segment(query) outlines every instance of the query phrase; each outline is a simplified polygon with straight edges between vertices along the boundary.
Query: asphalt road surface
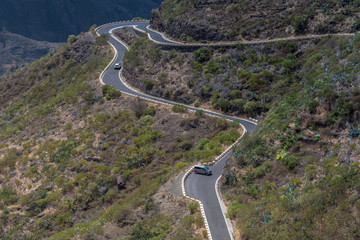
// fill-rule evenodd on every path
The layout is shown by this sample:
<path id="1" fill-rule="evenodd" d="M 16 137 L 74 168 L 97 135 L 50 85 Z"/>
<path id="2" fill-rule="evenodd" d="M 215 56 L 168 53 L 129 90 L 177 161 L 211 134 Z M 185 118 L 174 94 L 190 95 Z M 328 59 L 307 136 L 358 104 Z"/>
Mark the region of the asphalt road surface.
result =
<path id="1" fill-rule="evenodd" d="M 185 185 L 186 194 L 190 197 L 200 200 L 203 204 L 205 213 L 209 226 L 211 235 L 213 240 L 231 240 L 230 232 L 227 226 L 225 218 L 220 206 L 220 202 L 216 193 L 216 181 L 222 174 L 226 161 L 231 156 L 232 150 L 216 164 L 210 167 L 213 173 L 213 176 L 208 176 L 191 173 L 186 180 Z M 126 51 L 128 51 L 127 47 L 111 35 L 111 30 L 118 28 L 135 26 L 140 29 L 149 33 L 149 34 L 153 40 L 164 43 L 176 43 L 176 42 L 169 40 L 160 33 L 149 29 L 149 22 L 127 22 L 125 23 L 116 23 L 103 27 L 98 30 L 98 34 L 103 34 L 110 33 L 109 42 L 113 45 L 117 52 L 117 55 L 111 66 L 105 72 L 101 80 L 106 84 L 115 86 L 120 91 L 162 103 L 172 105 L 177 103 L 170 101 L 155 97 L 136 91 L 124 83 L 121 79 L 119 70 L 114 70 L 114 63 L 121 62 Z M 257 124 L 248 120 L 218 113 L 203 109 L 190 106 L 186 106 L 191 110 L 203 110 L 204 112 L 214 116 L 221 117 L 231 120 L 238 120 L 245 128 L 247 132 L 252 132 Z"/>

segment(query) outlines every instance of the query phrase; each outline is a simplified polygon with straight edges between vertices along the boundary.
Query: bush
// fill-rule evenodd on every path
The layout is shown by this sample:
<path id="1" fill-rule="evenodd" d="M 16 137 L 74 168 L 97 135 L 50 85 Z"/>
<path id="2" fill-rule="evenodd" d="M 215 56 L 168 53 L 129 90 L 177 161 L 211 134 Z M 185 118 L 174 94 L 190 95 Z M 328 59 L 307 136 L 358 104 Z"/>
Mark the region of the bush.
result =
<path id="1" fill-rule="evenodd" d="M 110 100 L 118 98 L 121 96 L 121 91 L 117 90 L 114 86 L 108 85 L 104 85 L 103 84 L 102 89 L 103 96 L 105 96 L 107 100 Z"/>
<path id="2" fill-rule="evenodd" d="M 71 130 L 73 126 L 73 123 L 71 122 L 69 122 L 65 124 L 64 129 L 67 130 Z"/>
<path id="3" fill-rule="evenodd" d="M 116 190 L 112 190 L 112 189 L 110 190 L 105 194 L 104 201 L 108 203 L 112 203 L 115 199 L 118 193 L 118 191 Z"/>
<path id="4" fill-rule="evenodd" d="M 179 113 L 183 113 L 188 111 L 187 107 L 183 105 L 179 104 L 175 104 L 172 108 L 173 111 Z"/>
<path id="5" fill-rule="evenodd" d="M 352 27 L 354 31 L 359 31 L 360 29 L 360 19 L 357 19 L 354 23 Z"/>
<path id="6" fill-rule="evenodd" d="M 353 138 L 357 138 L 360 134 L 360 132 L 358 126 L 356 126 L 352 128 L 349 132 L 349 137 Z"/>
<path id="7" fill-rule="evenodd" d="M 11 186 L 5 186 L 1 189 L 0 190 L 0 201 L 1 205 L 7 205 L 15 203 L 17 201 L 17 197 L 16 192 Z"/>
<path id="8" fill-rule="evenodd" d="M 155 84 L 154 84 L 153 80 L 149 79 L 147 79 L 143 81 L 145 87 L 147 91 L 153 90 L 151 89 L 153 88 Z"/>
<path id="9" fill-rule="evenodd" d="M 266 173 L 270 171 L 270 161 L 268 160 L 266 161 L 260 166 L 256 167 L 253 171 L 254 176 L 255 178 L 259 178 L 263 177 Z"/>
<path id="10" fill-rule="evenodd" d="M 307 17 L 308 16 L 302 16 L 294 14 L 291 17 L 291 23 L 294 28 L 296 34 L 297 33 L 304 33 L 307 27 L 308 22 Z"/>
<path id="11" fill-rule="evenodd" d="M 197 217 L 195 220 L 195 224 L 197 227 L 198 228 L 204 227 L 205 226 L 204 221 L 204 219 L 200 213 L 199 214 L 198 212 Z"/>
<path id="12" fill-rule="evenodd" d="M 200 117 L 204 117 L 205 113 L 203 110 L 196 110 L 195 115 L 195 116 Z"/>
<path id="13" fill-rule="evenodd" d="M 232 99 L 241 98 L 242 94 L 242 93 L 239 89 L 235 89 L 231 91 L 230 94 L 229 94 Z"/>
<path id="14" fill-rule="evenodd" d="M 104 46 L 108 45 L 109 34 L 108 36 L 108 34 L 104 34 L 96 38 L 95 44 L 98 46 Z"/>
<path id="15" fill-rule="evenodd" d="M 182 220 L 183 224 L 184 224 L 185 228 L 190 229 L 195 222 L 195 217 L 191 215 L 189 215 L 185 216 Z"/>
<path id="16" fill-rule="evenodd" d="M 154 116 L 156 114 L 156 110 L 154 106 L 151 106 L 149 107 L 145 110 L 144 115 Z"/>
<path id="17" fill-rule="evenodd" d="M 219 129 L 224 130 L 228 128 L 228 123 L 226 119 L 225 118 L 217 117 L 216 120 L 216 127 Z"/>
<path id="18" fill-rule="evenodd" d="M 255 101 L 248 101 L 244 106 L 244 112 L 247 113 L 254 113 L 256 110 L 258 106 L 257 102 Z"/>
<path id="19" fill-rule="evenodd" d="M 194 55 L 197 62 L 202 63 L 208 61 L 210 58 L 210 51 L 209 49 L 204 47 L 194 51 Z"/>
<path id="20" fill-rule="evenodd" d="M 296 155 L 288 154 L 287 153 L 283 155 L 280 159 L 290 170 L 293 170 L 298 164 L 298 160 L 299 160 L 297 156 Z"/>
<path id="21" fill-rule="evenodd" d="M 178 162 L 173 169 L 174 172 L 178 172 L 179 171 L 188 165 L 187 163 L 183 162 Z"/>
<path id="22" fill-rule="evenodd" d="M 78 39 L 78 37 L 74 35 L 70 35 L 68 38 L 67 42 L 70 44 L 76 42 Z"/>
<path id="23" fill-rule="evenodd" d="M 308 164 L 305 168 L 306 174 L 306 178 L 311 181 L 312 180 L 316 177 L 317 173 L 317 166 L 313 164 Z"/>
<path id="24" fill-rule="evenodd" d="M 188 209 L 190 210 L 191 214 L 193 214 L 199 211 L 200 209 L 199 203 L 196 201 L 193 202 L 188 205 Z"/>
<path id="25" fill-rule="evenodd" d="M 160 217 L 155 217 L 148 219 L 136 222 L 136 224 L 132 226 L 130 230 L 131 240 L 142 240 L 151 239 L 155 240 L 160 239 L 164 239 L 169 231 L 171 230 L 172 225 L 171 221 L 171 217 L 167 216 L 158 216 Z"/>
<path id="26" fill-rule="evenodd" d="M 11 168 L 15 166 L 17 161 L 19 157 L 19 153 L 16 148 L 12 148 L 7 150 L 2 159 L 0 157 L 0 173 L 3 172 L 6 167 L 7 167 Z"/>
<path id="27" fill-rule="evenodd" d="M 241 209 L 242 204 L 236 201 L 233 201 L 229 206 L 228 208 L 227 215 L 230 219 L 235 219 L 239 213 Z"/>
<path id="28" fill-rule="evenodd" d="M 240 128 L 240 122 L 238 120 L 234 120 L 236 121 L 232 121 L 230 124 L 230 127 L 233 128 L 237 129 Z"/>

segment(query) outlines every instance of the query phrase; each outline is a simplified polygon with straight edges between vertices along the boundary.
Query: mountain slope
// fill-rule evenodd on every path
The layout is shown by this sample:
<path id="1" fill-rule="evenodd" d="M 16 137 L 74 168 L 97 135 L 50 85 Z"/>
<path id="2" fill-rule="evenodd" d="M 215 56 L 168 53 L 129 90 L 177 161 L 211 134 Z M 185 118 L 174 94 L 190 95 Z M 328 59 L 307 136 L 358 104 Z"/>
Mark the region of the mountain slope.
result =
<path id="1" fill-rule="evenodd" d="M 68 42 L 60 46 L 58 50 L 0 79 L 0 114 L 0 239 L 7 239 L 130 239 L 140 239 L 144 234 L 148 237 L 161 239 L 168 237 L 179 239 L 195 237 L 202 240 L 202 233 L 205 229 L 204 222 L 198 205 L 172 193 L 171 183 L 167 181 L 173 179 L 188 165 L 201 160 L 211 160 L 238 137 L 237 127 L 223 120 L 192 113 L 180 108 L 181 112 L 158 104 L 150 104 L 139 99 L 124 95 L 108 85 L 101 86 L 98 77 L 112 57 L 112 50 L 106 41 L 106 36 L 95 37 L 90 33 L 84 33 L 78 36 L 70 36 Z"/>
<path id="2" fill-rule="evenodd" d="M 252 45 L 241 45 L 224 48 L 201 48 L 191 52 L 179 47 L 180 50 L 163 50 L 144 38 L 139 38 L 124 58 L 124 75 L 131 84 L 154 95 L 209 107 L 209 101 L 214 108 L 235 114 L 257 115 L 261 121 L 252 135 L 246 135 L 240 145 L 234 149 L 234 155 L 223 175 L 221 190 L 229 205 L 228 216 L 232 219 L 235 226 L 237 239 L 356 239 L 360 236 L 359 228 L 360 222 L 360 154 L 360 104 L 360 74 L 359 67 L 360 33 L 350 36 L 332 36 L 320 39 L 283 41 Z M 122 38 L 126 40 L 130 32 L 124 32 Z"/>
<path id="3" fill-rule="evenodd" d="M 51 50 L 55 50 L 60 44 L 47 42 L 43 42 L 37 41 L 27 38 L 20 35 L 11 33 L 3 29 L 0 33 L 0 76 L 6 72 L 15 70 L 20 67 L 26 64 L 36 60 L 50 52 Z"/>
<path id="4" fill-rule="evenodd" d="M 360 18 L 358 14 L 360 7 L 359 1 L 329 1 L 325 0 L 313 1 L 308 0 L 296 1 L 280 1 L 258 0 L 254 1 L 232 0 L 182 0 L 178 1 L 170 0 L 165 0 L 156 11 L 154 9 L 151 19 L 151 24 L 154 28 L 164 32 L 175 38 L 187 41 L 196 40 L 198 41 L 203 40 L 213 41 L 226 40 L 258 39 L 277 38 L 303 34 L 318 34 L 331 33 L 354 32 L 360 30 Z"/>
<path id="5" fill-rule="evenodd" d="M 72 34 L 78 35 L 81 31 L 86 31 L 94 24 L 100 25 L 105 23 L 122 20 L 128 20 L 134 17 L 150 17 L 150 10 L 158 6 L 161 0 L 106 0 L 102 1 L 92 0 L 84 0 L 76 1 L 68 0 L 64 1 L 52 0 L 34 0 L 30 1 L 26 0 L 3 0 L 0 4 L 0 27 L 5 27 L 11 32 L 18 33 L 35 40 L 44 40 L 54 42 L 64 42 L 68 36 Z"/>
<path id="6" fill-rule="evenodd" d="M 359 53 L 360 47 L 360 33 L 351 38 L 328 38 L 308 50 L 297 62 L 299 67 L 298 80 L 288 86 L 288 90 L 261 123 L 254 134 L 246 136 L 241 145 L 234 150 L 234 157 L 224 175 L 222 188 L 230 203 L 228 215 L 234 220 L 243 239 L 263 239 L 268 238 L 289 239 L 358 239 L 360 235 L 360 161 L 360 120 L 360 89 Z"/>

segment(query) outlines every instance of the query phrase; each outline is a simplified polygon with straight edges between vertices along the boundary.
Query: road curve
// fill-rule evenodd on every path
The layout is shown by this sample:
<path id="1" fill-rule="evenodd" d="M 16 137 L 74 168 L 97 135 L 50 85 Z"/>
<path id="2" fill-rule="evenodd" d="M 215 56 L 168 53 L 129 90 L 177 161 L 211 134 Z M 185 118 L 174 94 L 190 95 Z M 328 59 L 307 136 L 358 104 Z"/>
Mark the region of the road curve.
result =
<path id="1" fill-rule="evenodd" d="M 220 206 L 219 198 L 216 189 L 216 185 L 217 181 L 222 174 L 227 159 L 231 156 L 232 150 L 226 154 L 214 165 L 210 167 L 214 174 L 211 176 L 196 175 L 192 173 L 188 176 L 185 182 L 185 187 L 186 195 L 199 200 L 202 202 L 208 225 L 210 230 L 209 234 L 211 239 L 216 240 L 233 240 L 223 212 Z M 114 29 L 126 27 L 135 27 L 148 33 L 151 40 L 162 43 L 183 44 L 168 39 L 160 33 L 152 30 L 149 27 L 149 23 L 144 21 L 145 22 L 128 22 L 114 23 L 103 26 L 97 30 L 98 34 L 110 34 L 109 39 L 110 44 L 114 47 L 116 54 L 113 60 L 101 76 L 103 83 L 114 86 L 121 91 L 125 93 L 147 99 L 148 100 L 170 105 L 176 104 L 175 102 L 151 96 L 135 90 L 121 79 L 119 71 L 115 70 L 113 66 L 115 62 L 121 62 L 125 53 L 128 49 L 127 46 L 114 37 L 112 33 Z M 249 120 L 219 113 L 204 109 L 191 106 L 187 106 L 190 111 L 202 110 L 206 113 L 213 116 L 225 118 L 233 121 L 235 120 L 239 121 L 244 127 L 246 131 L 251 132 L 255 129 L 256 123 Z"/>

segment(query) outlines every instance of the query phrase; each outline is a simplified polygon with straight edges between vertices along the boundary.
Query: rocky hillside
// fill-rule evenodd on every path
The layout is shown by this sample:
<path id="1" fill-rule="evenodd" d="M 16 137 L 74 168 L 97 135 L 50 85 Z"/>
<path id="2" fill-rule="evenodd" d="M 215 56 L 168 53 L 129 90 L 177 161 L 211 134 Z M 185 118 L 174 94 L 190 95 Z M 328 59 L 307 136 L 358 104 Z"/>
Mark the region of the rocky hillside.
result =
<path id="1" fill-rule="evenodd" d="M 300 71 L 296 74 L 290 73 L 296 80 L 288 85 L 288 90 L 259 125 L 255 133 L 246 136 L 239 147 L 235 149 L 233 158 L 224 174 L 223 191 L 230 204 L 228 214 L 236 225 L 241 239 L 263 239 L 267 238 L 290 239 L 360 239 L 360 233 L 360 125 L 360 74 L 359 67 L 360 33 L 351 38 L 329 38 L 310 48 L 296 61 Z"/>
<path id="2" fill-rule="evenodd" d="M 142 17 L 149 18 L 151 9 L 156 8 L 160 4 L 161 0 L 104 0 L 100 1 L 94 0 L 78 1 L 38 0 L 2 0 L 0 3 L 0 28 L 5 27 L 11 32 L 20 34 L 29 38 L 37 40 L 55 42 L 62 42 L 66 41 L 67 37 L 72 34 L 76 35 L 83 31 L 88 31 L 91 25 L 95 24 L 100 25 L 105 23 L 123 20 L 129 20 L 135 17 Z"/>
<path id="3" fill-rule="evenodd" d="M 182 48 L 170 50 L 163 50 L 139 35 L 137 41 L 131 43 L 131 50 L 125 56 L 123 73 L 129 83 L 151 94 L 208 108 L 214 108 L 230 114 L 257 117 L 261 121 L 253 134 L 248 134 L 237 148 L 224 173 L 222 181 L 222 192 L 229 205 L 228 215 L 233 220 L 237 239 L 359 239 L 360 189 L 360 73 L 359 69 L 360 33 L 353 36 L 336 36 L 319 39 L 295 41 L 280 41 L 271 43 L 221 48 L 202 48 L 192 51 L 187 51 Z M 125 41 L 135 33 L 127 32 L 118 32 Z"/>
<path id="4" fill-rule="evenodd" d="M 41 41 L 37 41 L 24 37 L 20 35 L 11 33 L 3 29 L 0 33 L 0 75 L 1 75 L 9 71 L 13 71 L 20 67 L 24 66 L 26 64 L 34 61 L 47 54 L 52 50 L 55 50 L 60 44 Z"/>
<path id="5" fill-rule="evenodd" d="M 130 30 L 118 30 L 118 35 L 124 40 L 139 38 L 136 42 L 128 42 L 131 46 L 131 50 L 125 55 L 123 75 L 132 85 L 149 94 L 183 103 L 210 108 L 239 116 L 264 118 L 269 110 L 288 90 L 290 84 L 297 80 L 300 69 L 298 59 L 303 56 L 307 49 L 318 44 L 320 40 L 283 42 L 254 45 L 241 45 L 229 49 L 219 48 L 202 48 L 189 52 L 181 49 L 162 50 L 146 38 L 138 36 Z"/>
<path id="6" fill-rule="evenodd" d="M 154 105 L 122 94 L 111 86 L 101 86 L 98 77 L 111 58 L 113 53 L 104 36 L 95 38 L 91 33 L 84 33 L 78 36 L 73 36 L 55 52 L 12 73 L 0 78 L 0 134 L 0 239 L 135 239 L 181 239 L 204 239 L 206 232 L 198 204 L 187 201 L 177 191 L 179 183 L 174 186 L 170 183 L 180 171 L 195 161 L 209 161 L 240 136 L 237 124 L 229 124 L 223 119 L 210 118 L 199 112 L 194 114 L 179 106 L 173 109 L 159 105 Z"/>
<path id="7" fill-rule="evenodd" d="M 182 0 L 178 1 L 170 0 L 165 0 L 158 9 L 153 11 L 151 22 L 152 27 L 161 31 L 166 32 L 169 36 L 186 41 L 197 41 L 242 40 L 263 39 L 285 37 L 303 34 L 319 34 L 332 33 L 355 32 L 360 30 L 360 17 L 358 14 L 360 10 L 360 3 L 357 1 L 350 1 L 346 0 L 336 1 L 321 0 L 315 1 L 306 0 L 296 1 L 280 1 L 258 0 L 254 1 L 236 0 Z"/>

